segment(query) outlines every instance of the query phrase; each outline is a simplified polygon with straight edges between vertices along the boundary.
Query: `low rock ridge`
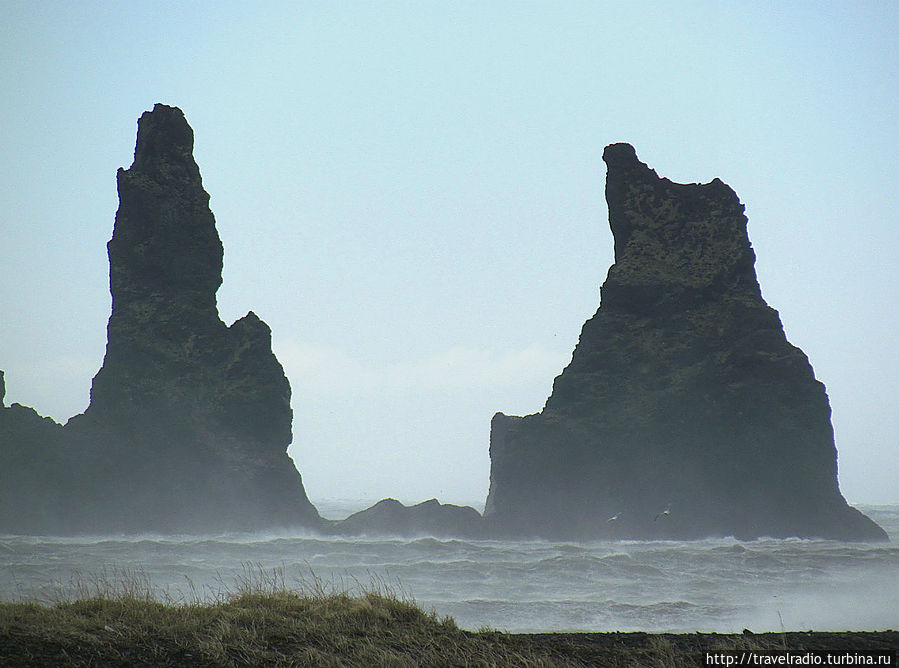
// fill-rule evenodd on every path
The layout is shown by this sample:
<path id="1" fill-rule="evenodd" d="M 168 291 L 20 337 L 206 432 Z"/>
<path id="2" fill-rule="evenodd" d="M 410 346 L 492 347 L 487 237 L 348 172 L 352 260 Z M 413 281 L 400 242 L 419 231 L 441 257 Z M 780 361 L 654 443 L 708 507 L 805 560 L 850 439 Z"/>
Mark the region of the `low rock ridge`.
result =
<path id="1" fill-rule="evenodd" d="M 557 378 L 542 412 L 520 418 L 497 413 L 491 423 L 491 482 L 485 512 L 491 533 L 559 538 L 658 538 L 683 539 L 731 535 L 742 538 L 799 536 L 854 540 L 886 540 L 885 531 L 844 501 L 837 484 L 837 462 L 828 397 L 804 353 L 787 341 L 777 312 L 764 302 L 756 276 L 744 209 L 733 190 L 717 178 L 708 184 L 678 184 L 661 177 L 639 160 L 630 144 L 616 144 L 606 147 L 608 220 L 614 236 L 615 260 L 602 287 L 600 308 L 584 325 L 570 363 Z"/>
<path id="2" fill-rule="evenodd" d="M 58 452 L 60 439 L 63 427 L 51 419 L 41 416 L 32 408 L 15 403 L 10 406 L 5 405 L 5 374 L 0 370 L 0 533 L 36 533 L 41 528 L 46 527 L 52 510 L 60 506 L 60 490 L 64 488 L 67 477 L 58 464 L 54 455 Z"/>
<path id="3" fill-rule="evenodd" d="M 407 506 L 392 498 L 387 498 L 380 501 L 369 508 L 356 513 L 343 520 L 335 521 L 325 521 L 321 530 L 326 533 L 347 536 L 395 536 L 407 538 L 430 536 L 440 538 L 486 538 L 485 527 L 481 514 L 471 507 L 439 503 L 435 498 L 411 506 Z"/>

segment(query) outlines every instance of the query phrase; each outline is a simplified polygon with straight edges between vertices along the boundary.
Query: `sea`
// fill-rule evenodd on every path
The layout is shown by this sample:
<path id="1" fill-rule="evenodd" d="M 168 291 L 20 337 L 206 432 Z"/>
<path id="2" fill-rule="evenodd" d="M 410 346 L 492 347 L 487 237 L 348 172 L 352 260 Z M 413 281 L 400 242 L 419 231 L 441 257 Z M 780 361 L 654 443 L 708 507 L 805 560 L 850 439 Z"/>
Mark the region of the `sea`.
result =
<path id="1" fill-rule="evenodd" d="M 878 630 L 899 629 L 899 506 L 858 506 L 890 534 L 891 543 L 847 543 L 825 540 L 765 539 L 743 542 L 728 538 L 693 541 L 631 541 L 563 542 L 414 538 L 341 538 L 299 534 L 162 535 L 62 537 L 0 535 L 0 600 L 53 603 L 115 590 L 175 603 L 214 602 L 243 589 L 289 588 L 308 594 L 379 591 L 409 600 L 441 617 L 450 615 L 462 629 L 516 632 L 730 632 Z M 341 500 L 316 503 L 323 516 L 337 520 L 368 504 Z"/>

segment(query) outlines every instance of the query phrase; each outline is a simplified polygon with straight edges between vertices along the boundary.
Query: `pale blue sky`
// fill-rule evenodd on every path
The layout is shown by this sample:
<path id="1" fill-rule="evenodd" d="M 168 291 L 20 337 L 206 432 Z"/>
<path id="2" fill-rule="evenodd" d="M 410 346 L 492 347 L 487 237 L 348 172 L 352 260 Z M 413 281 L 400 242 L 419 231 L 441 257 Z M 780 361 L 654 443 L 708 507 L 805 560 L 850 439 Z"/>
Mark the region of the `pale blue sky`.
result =
<path id="1" fill-rule="evenodd" d="M 117 205 L 114 171 L 132 161 L 137 118 L 157 101 L 182 107 L 195 132 L 195 152 L 225 248 L 224 283 L 218 294 L 222 318 L 229 323 L 252 308 L 271 326 L 278 355 L 294 388 L 294 456 L 311 497 L 482 502 L 487 490 L 489 421 L 494 412 L 538 412 L 576 342 L 582 324 L 595 310 L 613 251 L 604 198 L 603 146 L 627 140 L 658 174 L 683 182 L 725 180 L 745 202 L 763 295 L 781 314 L 789 339 L 805 351 L 831 396 L 843 492 L 853 503 L 899 502 L 899 297 L 899 178 L 899 2 L 267 2 L 0 2 L 0 366 L 7 374 L 7 397 L 62 421 L 86 407 L 91 378 L 102 362 L 109 305 L 106 250 Z"/>

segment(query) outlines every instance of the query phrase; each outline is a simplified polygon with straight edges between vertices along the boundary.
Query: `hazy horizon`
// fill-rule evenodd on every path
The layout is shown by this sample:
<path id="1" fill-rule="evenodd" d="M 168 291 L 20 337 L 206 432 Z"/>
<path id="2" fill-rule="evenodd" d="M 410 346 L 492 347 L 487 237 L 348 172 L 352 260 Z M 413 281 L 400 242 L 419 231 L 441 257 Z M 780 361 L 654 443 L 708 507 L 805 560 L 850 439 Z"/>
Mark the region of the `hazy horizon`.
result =
<path id="1" fill-rule="evenodd" d="M 131 165 L 138 117 L 157 102 L 179 106 L 194 130 L 197 160 L 226 253 L 218 311 L 228 325 L 251 309 L 273 329 L 273 347 L 293 387 L 294 457 L 311 500 L 380 498 L 483 504 L 488 487 L 490 418 L 496 411 L 521 415 L 539 412 L 577 342 L 581 326 L 599 306 L 599 288 L 614 257 L 604 197 L 603 146 L 625 140 L 658 175 L 683 183 L 723 179 L 745 203 L 762 295 L 780 313 L 788 339 L 805 352 L 830 396 L 843 495 L 853 504 L 899 503 L 899 356 L 895 351 L 899 326 L 899 149 L 899 4 L 799 2 L 771 9 L 709 1 L 683 3 L 440 3 L 196 3 L 0 3 L 3 25 L 0 115 L 0 261 L 3 267 L 0 368 L 6 372 L 6 405 L 19 402 L 61 422 L 87 408 L 91 379 L 102 364 L 110 304 L 106 250 L 117 207 L 115 169 Z"/>

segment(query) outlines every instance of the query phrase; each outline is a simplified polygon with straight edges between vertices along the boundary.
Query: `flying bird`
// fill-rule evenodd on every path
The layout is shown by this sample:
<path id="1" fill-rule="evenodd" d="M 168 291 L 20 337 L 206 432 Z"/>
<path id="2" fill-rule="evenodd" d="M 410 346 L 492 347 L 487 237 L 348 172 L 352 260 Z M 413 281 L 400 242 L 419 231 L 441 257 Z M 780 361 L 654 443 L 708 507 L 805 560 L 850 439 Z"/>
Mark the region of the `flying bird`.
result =
<path id="1" fill-rule="evenodd" d="M 615 515 L 607 519 L 607 522 L 611 523 L 619 520 L 622 514 L 621 512 L 620 512 Z"/>
<path id="2" fill-rule="evenodd" d="M 670 515 L 670 504 L 668 504 L 664 510 L 655 516 L 654 521 L 656 521 L 661 517 L 666 517 Z"/>

